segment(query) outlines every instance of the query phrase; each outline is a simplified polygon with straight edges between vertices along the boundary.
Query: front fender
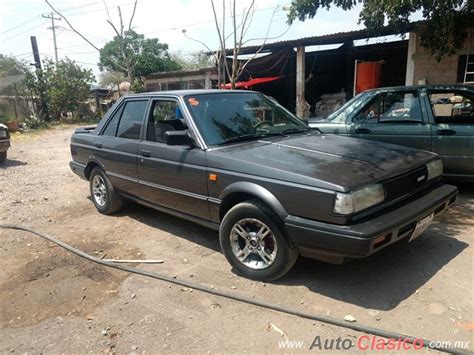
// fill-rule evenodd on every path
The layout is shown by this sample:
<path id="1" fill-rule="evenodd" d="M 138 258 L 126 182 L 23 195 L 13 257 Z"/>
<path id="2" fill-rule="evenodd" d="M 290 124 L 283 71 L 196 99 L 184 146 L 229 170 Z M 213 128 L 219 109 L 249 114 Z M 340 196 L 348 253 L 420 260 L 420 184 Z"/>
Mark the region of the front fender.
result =
<path id="1" fill-rule="evenodd" d="M 235 182 L 226 187 L 222 192 L 219 197 L 222 202 L 225 198 L 235 193 L 243 193 L 251 195 L 261 200 L 265 203 L 278 215 L 284 220 L 288 215 L 288 213 L 280 202 L 270 191 L 263 187 L 255 183 L 249 182 Z"/>

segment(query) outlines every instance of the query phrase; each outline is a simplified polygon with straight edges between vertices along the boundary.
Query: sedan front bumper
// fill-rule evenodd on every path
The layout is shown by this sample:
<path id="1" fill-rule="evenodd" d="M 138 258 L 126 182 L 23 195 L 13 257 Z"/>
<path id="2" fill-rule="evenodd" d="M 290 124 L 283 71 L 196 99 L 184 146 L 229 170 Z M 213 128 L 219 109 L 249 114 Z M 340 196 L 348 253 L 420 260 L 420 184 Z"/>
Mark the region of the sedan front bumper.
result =
<path id="1" fill-rule="evenodd" d="M 285 221 L 285 226 L 292 243 L 298 247 L 302 255 L 334 263 L 342 263 L 346 259 L 363 258 L 387 246 L 403 239 L 411 237 L 420 221 L 428 217 L 435 216 L 442 212 L 455 202 L 458 192 L 457 187 L 444 184 L 430 190 L 422 192 L 393 208 L 374 217 L 353 225 L 335 225 L 288 215 Z"/>

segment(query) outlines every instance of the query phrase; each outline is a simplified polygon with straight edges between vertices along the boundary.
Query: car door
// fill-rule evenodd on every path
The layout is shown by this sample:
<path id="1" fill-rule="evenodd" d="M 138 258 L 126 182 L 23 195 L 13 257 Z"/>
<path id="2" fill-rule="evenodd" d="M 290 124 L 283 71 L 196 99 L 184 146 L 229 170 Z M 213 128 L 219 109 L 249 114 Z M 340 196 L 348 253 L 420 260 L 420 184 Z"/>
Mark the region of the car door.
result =
<path id="1" fill-rule="evenodd" d="M 468 177 L 474 179 L 474 90 L 455 90 L 429 90 L 428 93 L 429 100 L 428 105 L 432 115 L 432 142 L 433 152 L 437 153 L 442 158 L 444 166 L 444 175 L 462 178 Z"/>
<path id="2" fill-rule="evenodd" d="M 186 119 L 182 118 L 181 110 L 178 100 L 173 98 L 158 98 L 152 100 L 151 107 L 145 130 L 144 138 L 139 144 L 138 174 L 141 193 L 141 198 L 158 205 L 204 219 L 209 220 L 208 195 L 206 173 L 206 160 L 205 151 L 187 146 L 171 146 L 166 144 L 164 134 L 168 131 L 183 130 L 187 129 Z"/>
<path id="3" fill-rule="evenodd" d="M 394 90 L 392 91 L 381 91 L 372 96 L 370 100 L 353 113 L 348 122 L 348 131 L 350 136 L 360 138 L 373 140 L 402 145 L 419 149 L 427 150 L 431 150 L 431 130 L 429 121 L 421 103 L 419 90 Z"/>
<path id="4" fill-rule="evenodd" d="M 100 162 L 115 188 L 132 195 L 137 195 L 138 189 L 137 156 L 139 139 L 149 100 L 145 99 L 127 99 L 117 108 L 110 118 L 100 134 L 94 139 L 94 155 L 93 159 Z"/>

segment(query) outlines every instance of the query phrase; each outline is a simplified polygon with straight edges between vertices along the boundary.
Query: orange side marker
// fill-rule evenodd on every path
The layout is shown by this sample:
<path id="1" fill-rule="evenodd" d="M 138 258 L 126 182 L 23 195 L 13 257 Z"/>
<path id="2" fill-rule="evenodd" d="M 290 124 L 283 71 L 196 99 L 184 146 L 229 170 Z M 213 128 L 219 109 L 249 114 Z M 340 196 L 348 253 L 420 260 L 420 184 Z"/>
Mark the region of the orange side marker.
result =
<path id="1" fill-rule="evenodd" d="M 217 175 L 215 174 L 209 174 L 209 180 L 212 181 L 217 181 Z"/>

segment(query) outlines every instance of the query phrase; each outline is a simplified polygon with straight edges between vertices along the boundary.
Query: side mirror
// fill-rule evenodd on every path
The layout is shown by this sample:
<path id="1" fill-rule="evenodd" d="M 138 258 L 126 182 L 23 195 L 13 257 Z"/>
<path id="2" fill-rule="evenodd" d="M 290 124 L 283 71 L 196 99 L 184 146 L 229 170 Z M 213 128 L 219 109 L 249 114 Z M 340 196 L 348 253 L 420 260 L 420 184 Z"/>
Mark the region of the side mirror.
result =
<path id="1" fill-rule="evenodd" d="M 167 145 L 188 146 L 194 147 L 194 141 L 190 136 L 188 130 L 183 130 L 179 131 L 169 131 L 165 132 L 165 140 Z"/>

